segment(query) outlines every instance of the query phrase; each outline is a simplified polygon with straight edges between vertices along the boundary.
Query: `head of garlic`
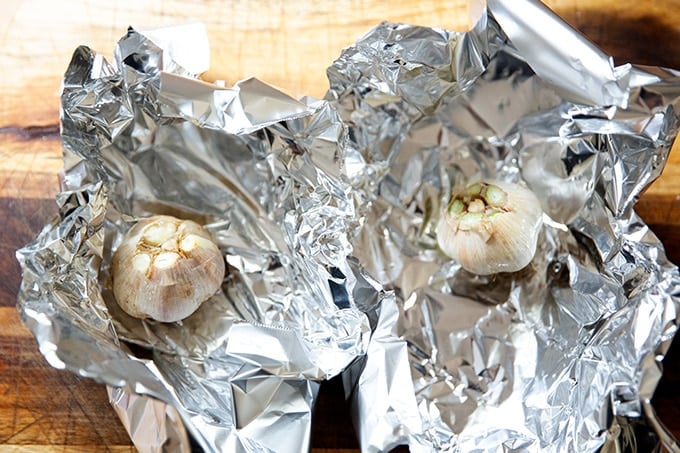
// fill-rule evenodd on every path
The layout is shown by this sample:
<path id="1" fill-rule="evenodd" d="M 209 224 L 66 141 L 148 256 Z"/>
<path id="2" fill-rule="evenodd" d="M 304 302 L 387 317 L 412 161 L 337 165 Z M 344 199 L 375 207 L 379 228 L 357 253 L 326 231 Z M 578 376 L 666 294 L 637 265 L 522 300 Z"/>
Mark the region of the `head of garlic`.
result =
<path id="1" fill-rule="evenodd" d="M 501 181 L 481 181 L 468 186 L 462 193 L 453 193 L 446 209 L 441 215 L 436 228 L 437 241 L 440 248 L 445 254 L 459 263 L 462 267 L 470 272 L 481 275 L 487 275 L 503 272 L 515 272 L 527 266 L 536 252 L 538 237 L 542 223 L 542 210 L 539 200 L 529 189 L 517 184 Z"/>
<path id="2" fill-rule="evenodd" d="M 174 322 L 188 317 L 220 288 L 225 274 L 224 258 L 208 232 L 200 225 L 192 221 L 178 219 L 170 216 L 154 216 L 141 220 L 130 229 L 113 255 L 111 269 L 114 296 L 119 306 L 128 314 L 137 318 L 150 318 L 163 322 Z"/>

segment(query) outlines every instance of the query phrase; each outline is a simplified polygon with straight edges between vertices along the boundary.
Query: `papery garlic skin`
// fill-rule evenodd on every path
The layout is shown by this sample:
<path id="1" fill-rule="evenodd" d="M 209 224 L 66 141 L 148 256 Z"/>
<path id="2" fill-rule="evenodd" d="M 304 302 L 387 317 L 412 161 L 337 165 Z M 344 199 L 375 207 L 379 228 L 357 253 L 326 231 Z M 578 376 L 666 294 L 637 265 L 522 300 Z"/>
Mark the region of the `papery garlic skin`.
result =
<path id="1" fill-rule="evenodd" d="M 536 251 L 543 213 L 538 199 L 529 189 L 517 184 L 501 181 L 483 181 L 469 186 L 461 193 L 452 194 L 449 204 L 440 217 L 436 229 L 438 245 L 445 254 L 459 263 L 462 267 L 470 272 L 481 275 L 487 275 L 503 272 L 515 272 L 527 266 L 531 261 Z"/>
<path id="2" fill-rule="evenodd" d="M 188 317 L 205 301 L 215 294 L 222 284 L 225 273 L 225 263 L 222 254 L 208 232 L 200 225 L 192 221 L 179 219 L 169 216 L 154 216 L 141 220 L 130 229 L 113 255 L 111 269 L 114 297 L 121 308 L 130 315 L 137 318 L 150 318 L 163 322 L 175 322 Z"/>

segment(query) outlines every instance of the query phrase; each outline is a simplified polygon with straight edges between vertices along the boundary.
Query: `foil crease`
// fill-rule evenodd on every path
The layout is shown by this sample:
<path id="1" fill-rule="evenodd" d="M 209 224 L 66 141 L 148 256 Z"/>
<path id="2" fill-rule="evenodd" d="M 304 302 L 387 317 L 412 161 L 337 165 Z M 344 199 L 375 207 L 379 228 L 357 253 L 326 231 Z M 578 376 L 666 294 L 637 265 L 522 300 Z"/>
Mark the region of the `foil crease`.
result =
<path id="1" fill-rule="evenodd" d="M 188 436 L 180 417 L 174 407 L 154 398 L 133 394 L 120 388 L 106 387 L 110 402 L 123 424 L 139 453 L 174 452 L 191 451 Z"/>
<path id="2" fill-rule="evenodd" d="M 661 361 L 677 329 L 680 276 L 655 236 L 633 210 L 638 196 L 660 173 L 677 132 L 680 115 L 680 79 L 676 71 L 630 65 L 614 67 L 611 59 L 535 0 L 493 1 L 472 29 L 466 33 L 383 22 L 345 50 L 327 71 L 331 87 L 326 97 L 337 108 L 349 131 L 348 173 L 366 220 L 352 236 L 355 256 L 376 283 L 392 293 L 379 304 L 366 306 L 375 329 L 360 371 L 352 368 L 345 372 L 346 388 L 352 397 L 362 452 L 379 452 L 406 443 L 412 452 L 605 451 L 648 451 L 661 445 L 678 448 L 651 411 L 650 400 L 661 373 Z M 467 272 L 437 249 L 435 225 L 450 193 L 482 178 L 497 178 L 530 186 L 539 198 L 545 214 L 538 250 L 530 266 L 516 273 L 481 277 Z"/>
<path id="3" fill-rule="evenodd" d="M 77 49 L 63 79 L 61 125 L 64 158 L 58 216 L 29 244 L 16 253 L 24 273 L 17 304 L 23 320 L 36 337 L 41 351 L 51 364 L 110 385 L 112 403 L 141 451 L 188 451 L 184 428 L 204 451 L 262 452 L 309 450 L 312 411 L 320 381 L 336 375 L 365 353 L 370 333 L 368 318 L 357 306 L 355 295 L 367 286 L 353 260 L 349 233 L 359 221 L 345 169 L 346 130 L 330 103 L 309 98 L 297 100 L 256 79 L 243 80 L 231 88 L 199 81 L 197 74 L 207 69 L 206 31 L 200 24 L 143 32 L 132 29 L 118 42 L 112 63 L 86 46 Z M 113 300 L 109 271 L 110 258 L 127 230 L 140 218 L 154 214 L 169 214 L 199 222 L 212 233 L 229 267 L 221 290 L 190 317 L 174 324 L 129 318 Z"/>
<path id="4" fill-rule="evenodd" d="M 143 451 L 187 451 L 193 441 L 205 451 L 262 452 L 308 451 L 313 406 L 320 382 L 342 372 L 354 406 L 362 452 L 385 451 L 404 443 L 414 452 L 603 451 L 649 451 L 661 444 L 675 449 L 675 442 L 655 417 L 649 401 L 661 374 L 660 363 L 676 331 L 680 276 L 655 236 L 633 210 L 638 195 L 660 174 L 679 126 L 680 82 L 677 71 L 613 64 L 611 59 L 534 0 L 489 0 L 485 12 L 468 33 L 399 24 L 382 23 L 345 50 L 328 70 L 330 89 L 325 100 L 295 99 L 254 78 L 228 87 L 199 80 L 209 63 L 205 30 L 197 24 L 150 31 L 131 30 L 119 42 L 111 62 L 87 47 L 77 49 L 65 75 L 62 96 L 63 172 L 58 214 L 32 242 L 16 253 L 24 273 L 17 306 L 49 364 L 107 383 L 111 400 L 137 448 Z M 152 214 L 171 214 L 203 223 L 217 240 L 230 270 L 219 293 L 182 323 L 166 324 L 131 319 L 117 307 L 110 290 L 109 263 L 113 252 L 136 219 Z M 538 195 L 545 213 L 538 252 L 529 267 L 513 275 L 473 276 L 437 251 L 434 226 L 450 192 L 485 176 L 528 184 Z"/>

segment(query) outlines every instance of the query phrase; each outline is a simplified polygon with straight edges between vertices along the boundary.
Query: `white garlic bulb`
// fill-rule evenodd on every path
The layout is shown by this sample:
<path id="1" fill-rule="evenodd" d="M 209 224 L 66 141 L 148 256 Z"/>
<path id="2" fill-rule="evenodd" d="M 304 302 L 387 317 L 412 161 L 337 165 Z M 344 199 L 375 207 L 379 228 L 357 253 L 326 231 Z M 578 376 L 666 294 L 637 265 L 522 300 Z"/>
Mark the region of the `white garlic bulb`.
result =
<path id="1" fill-rule="evenodd" d="M 225 276 L 224 258 L 208 232 L 197 223 L 168 216 L 154 216 L 139 221 L 126 235 L 113 256 L 111 270 L 114 297 L 121 308 L 131 316 L 139 318 L 150 318 L 163 322 L 173 322 L 186 318 L 219 289 Z"/>
<path id="2" fill-rule="evenodd" d="M 459 263 L 465 269 L 478 275 L 488 275 L 503 272 L 515 272 L 525 267 L 533 259 L 537 246 L 538 237 L 542 223 L 542 211 L 539 200 L 529 189 L 516 184 L 500 181 L 482 181 L 469 186 L 461 193 L 452 195 L 445 212 L 441 215 L 436 229 L 438 245 L 445 254 Z"/>

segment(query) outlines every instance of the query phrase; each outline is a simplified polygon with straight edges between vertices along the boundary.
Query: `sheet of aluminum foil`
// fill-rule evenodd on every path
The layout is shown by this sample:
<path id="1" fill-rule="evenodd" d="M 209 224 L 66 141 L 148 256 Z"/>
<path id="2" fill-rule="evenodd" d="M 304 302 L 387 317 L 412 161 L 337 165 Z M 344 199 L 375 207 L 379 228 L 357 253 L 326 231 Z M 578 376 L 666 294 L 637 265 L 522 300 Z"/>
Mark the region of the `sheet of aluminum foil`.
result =
<path id="1" fill-rule="evenodd" d="M 678 128 L 680 116 L 680 72 L 614 64 L 611 59 L 535 0 L 488 0 L 486 12 L 468 33 L 383 22 L 346 49 L 328 70 L 331 90 L 327 93 L 349 130 L 352 150 L 348 173 L 366 220 L 353 235 L 354 254 L 369 275 L 394 296 L 371 308 L 374 331 L 365 360 L 346 371 L 346 385 L 352 397 L 362 452 L 379 452 L 406 443 L 412 452 L 536 452 L 653 451 L 653 447 L 679 448 L 654 416 L 650 400 L 661 373 L 661 361 L 677 329 L 680 282 L 677 267 L 668 261 L 658 239 L 635 213 L 634 206 L 639 193 L 660 174 Z M 512 181 L 532 188 L 545 212 L 538 250 L 530 266 L 516 273 L 481 276 L 469 273 L 437 249 L 435 225 L 452 192 L 484 178 Z"/>
<path id="2" fill-rule="evenodd" d="M 177 451 L 188 446 L 182 423 L 204 451 L 264 452 L 309 450 L 312 409 L 320 381 L 335 376 L 366 351 L 370 333 L 368 318 L 354 300 L 363 290 L 363 281 L 348 236 L 359 220 L 345 167 L 346 130 L 335 110 L 325 101 L 293 98 L 256 79 L 243 80 L 230 88 L 201 81 L 196 76 L 207 68 L 205 46 L 206 32 L 200 24 L 142 33 L 132 29 L 118 42 L 112 63 L 87 47 L 77 48 L 63 80 L 61 119 L 64 162 L 58 216 L 29 244 L 17 253 L 24 275 L 17 303 L 23 320 L 36 337 L 41 351 L 51 364 L 110 385 L 112 401 L 136 445 L 143 451 Z M 220 291 L 190 317 L 174 324 L 131 318 L 120 309 L 112 294 L 108 265 L 124 234 L 139 219 L 155 214 L 168 214 L 205 224 L 223 253 L 229 270 Z"/>
<path id="3" fill-rule="evenodd" d="M 263 452 L 308 451 L 312 409 L 320 381 L 343 372 L 356 412 L 356 424 L 363 452 L 384 451 L 403 443 L 413 451 L 650 451 L 650 443 L 673 445 L 648 403 L 660 376 L 660 362 L 676 330 L 680 277 L 655 236 L 633 211 L 636 197 L 661 171 L 678 126 L 680 82 L 677 71 L 613 64 L 611 60 L 534 0 L 489 0 L 484 14 L 468 33 L 389 23 L 381 24 L 343 52 L 329 69 L 330 89 L 325 101 L 292 98 L 253 78 L 230 87 L 202 82 L 197 76 L 208 68 L 206 32 L 198 24 L 143 32 L 132 30 L 118 43 L 112 63 L 85 46 L 77 50 L 65 75 L 62 99 L 64 166 L 58 216 L 17 255 L 24 273 L 17 307 L 50 364 L 108 384 L 111 401 L 139 451 L 187 451 L 192 441 L 206 451 Z M 118 308 L 110 291 L 110 256 L 136 219 L 152 214 L 171 214 L 203 223 L 217 240 L 230 270 L 220 292 L 185 322 L 166 324 L 131 319 Z M 539 250 L 528 268 L 517 273 L 482 277 L 470 274 L 437 250 L 434 225 L 452 190 L 485 176 L 527 184 L 539 197 L 545 212 Z"/>

